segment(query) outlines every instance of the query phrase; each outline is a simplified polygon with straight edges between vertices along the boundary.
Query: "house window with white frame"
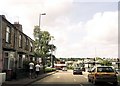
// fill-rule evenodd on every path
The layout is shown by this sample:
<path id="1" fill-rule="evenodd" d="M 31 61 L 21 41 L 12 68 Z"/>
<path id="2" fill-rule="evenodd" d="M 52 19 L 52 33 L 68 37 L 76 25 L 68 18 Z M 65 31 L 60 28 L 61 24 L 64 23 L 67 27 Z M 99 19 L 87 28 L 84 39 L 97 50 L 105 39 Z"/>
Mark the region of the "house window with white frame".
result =
<path id="1" fill-rule="evenodd" d="M 33 45 L 31 41 L 30 43 L 30 51 L 31 53 L 33 49 Z"/>
<path id="2" fill-rule="evenodd" d="M 11 38 L 10 34 L 11 32 L 10 31 L 10 27 L 7 26 L 6 29 L 6 40 L 4 40 L 8 43 L 10 43 L 10 36 Z"/>
<path id="3" fill-rule="evenodd" d="M 22 48 L 22 35 L 20 33 L 19 38 L 19 48 Z"/>
<path id="4" fill-rule="evenodd" d="M 4 59 L 4 68 L 5 70 L 9 69 L 13 69 L 15 66 L 15 56 L 14 58 L 15 53 L 13 52 L 5 52 L 4 55 L 5 56 Z"/>

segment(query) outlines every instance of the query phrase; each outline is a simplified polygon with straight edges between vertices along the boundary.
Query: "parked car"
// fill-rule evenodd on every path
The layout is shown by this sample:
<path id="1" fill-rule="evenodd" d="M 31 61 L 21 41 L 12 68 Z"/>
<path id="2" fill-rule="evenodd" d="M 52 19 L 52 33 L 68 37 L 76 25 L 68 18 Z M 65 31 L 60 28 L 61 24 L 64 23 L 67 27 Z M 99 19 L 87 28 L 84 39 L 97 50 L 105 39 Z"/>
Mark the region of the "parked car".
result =
<path id="1" fill-rule="evenodd" d="M 73 74 L 81 74 L 82 76 L 82 69 L 80 68 L 74 68 L 73 70 Z"/>
<path id="2" fill-rule="evenodd" d="M 118 74 L 120 74 L 120 69 L 115 69 Z"/>
<path id="3" fill-rule="evenodd" d="M 63 67 L 62 70 L 63 71 L 67 71 L 67 67 Z"/>
<path id="4" fill-rule="evenodd" d="M 82 66 L 82 71 L 84 71 L 85 73 L 85 68 L 83 67 Z"/>
<path id="5" fill-rule="evenodd" d="M 97 84 L 99 82 L 109 82 L 113 83 L 113 86 L 117 86 L 118 82 L 117 81 L 117 77 L 116 72 L 112 67 L 108 66 L 97 66 L 99 67 L 95 67 L 90 71 L 89 72 L 88 77 L 88 81 L 94 83 L 92 84 Z"/>

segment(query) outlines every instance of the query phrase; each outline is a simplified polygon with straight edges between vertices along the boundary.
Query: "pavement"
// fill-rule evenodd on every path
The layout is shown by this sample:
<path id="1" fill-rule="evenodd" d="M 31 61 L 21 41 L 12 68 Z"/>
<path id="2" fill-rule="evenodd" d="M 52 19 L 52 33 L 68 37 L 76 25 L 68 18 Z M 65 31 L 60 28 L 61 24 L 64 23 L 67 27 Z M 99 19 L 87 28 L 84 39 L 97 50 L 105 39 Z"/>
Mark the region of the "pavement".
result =
<path id="1" fill-rule="evenodd" d="M 32 83 L 47 76 L 54 74 L 56 71 L 54 72 L 52 72 L 39 75 L 37 78 L 32 78 L 32 79 L 28 77 L 29 78 L 20 79 L 16 80 L 6 81 L 4 83 L 3 82 L 1 86 L 28 86 Z"/>

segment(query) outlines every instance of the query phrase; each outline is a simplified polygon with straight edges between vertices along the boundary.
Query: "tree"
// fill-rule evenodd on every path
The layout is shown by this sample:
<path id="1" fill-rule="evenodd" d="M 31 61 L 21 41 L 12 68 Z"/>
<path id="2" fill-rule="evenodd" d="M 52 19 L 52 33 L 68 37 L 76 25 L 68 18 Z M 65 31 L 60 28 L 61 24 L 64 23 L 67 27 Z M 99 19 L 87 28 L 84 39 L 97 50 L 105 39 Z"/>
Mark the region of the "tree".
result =
<path id="1" fill-rule="evenodd" d="M 35 53 L 36 57 L 41 57 L 42 59 L 43 68 L 45 66 L 47 57 L 51 56 L 50 55 L 50 51 L 52 50 L 55 51 L 56 47 L 55 45 L 51 44 L 49 44 L 49 43 L 53 37 L 53 35 L 52 37 L 48 31 L 41 31 L 39 26 L 35 26 L 34 28 L 34 32 L 35 44 L 34 42 L 35 46 Z"/>
<path id="2" fill-rule="evenodd" d="M 101 63 L 101 65 L 110 66 L 112 66 L 112 62 L 111 62 L 107 60 L 103 60 Z"/>

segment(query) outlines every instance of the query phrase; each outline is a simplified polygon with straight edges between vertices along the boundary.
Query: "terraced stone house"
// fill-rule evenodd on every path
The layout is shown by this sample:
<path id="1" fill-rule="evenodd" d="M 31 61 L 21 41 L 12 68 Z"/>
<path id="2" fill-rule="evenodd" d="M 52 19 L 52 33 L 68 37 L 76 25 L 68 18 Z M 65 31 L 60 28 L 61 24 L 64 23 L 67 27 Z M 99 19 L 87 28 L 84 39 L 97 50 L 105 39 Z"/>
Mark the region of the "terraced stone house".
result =
<path id="1" fill-rule="evenodd" d="M 21 76 L 20 75 L 24 76 L 22 75 L 24 68 L 25 70 L 24 66 L 24 62 L 31 61 L 29 60 L 34 58 L 33 50 L 34 52 L 34 39 L 33 41 L 30 37 L 23 33 L 22 29 L 22 25 L 17 22 L 16 22 L 13 24 L 8 21 L 5 17 L 4 15 L 0 15 L 0 72 L 6 72 L 7 78 L 9 80 L 13 79 L 11 78 L 16 78 L 16 74 L 17 75 Z"/>

